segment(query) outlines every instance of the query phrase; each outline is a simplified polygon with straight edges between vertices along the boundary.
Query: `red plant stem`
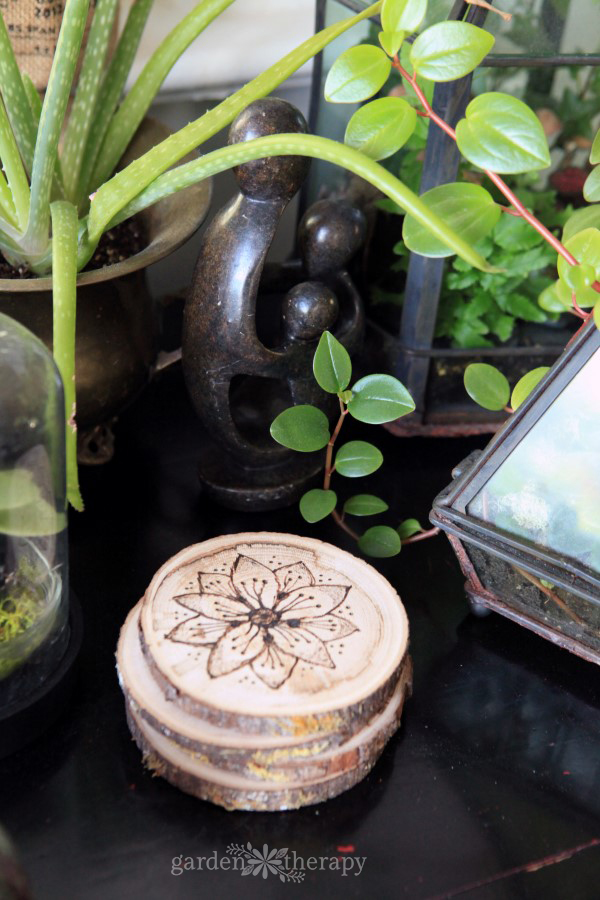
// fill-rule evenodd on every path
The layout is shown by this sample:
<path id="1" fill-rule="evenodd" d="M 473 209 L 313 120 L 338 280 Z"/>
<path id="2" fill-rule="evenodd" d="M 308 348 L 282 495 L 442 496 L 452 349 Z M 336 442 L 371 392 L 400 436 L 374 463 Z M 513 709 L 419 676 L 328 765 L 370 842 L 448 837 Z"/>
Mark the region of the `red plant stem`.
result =
<path id="1" fill-rule="evenodd" d="M 572 266 L 579 265 L 578 261 L 564 246 L 557 237 L 538 220 L 532 213 L 528 211 L 518 198 L 499 175 L 489 170 L 483 169 L 484 173 L 495 185 L 511 204 L 514 209 L 513 213 L 522 217 Z M 450 138 L 456 142 L 456 131 L 434 111 L 416 80 L 416 75 L 410 76 L 400 63 L 396 55 L 392 61 L 393 66 L 406 81 L 411 85 L 425 112 L 426 116 L 445 132 Z M 600 294 L 600 282 L 596 281 L 592 286 Z M 590 316 L 584 314 L 586 321 Z"/>
<path id="2" fill-rule="evenodd" d="M 343 518 L 335 508 L 332 513 L 331 512 L 332 517 L 338 526 L 357 542 L 359 541 L 360 537 L 351 527 L 347 525 Z"/>
<path id="3" fill-rule="evenodd" d="M 348 410 L 340 399 L 340 415 L 338 421 L 327 445 L 323 486 L 323 490 L 329 490 L 331 481 L 331 477 L 336 467 L 332 465 L 333 449 L 342 427 Z M 332 518 L 340 528 L 344 531 L 357 543 L 360 539 L 360 535 L 356 532 L 345 522 L 344 515 L 334 509 L 331 514 Z M 440 529 L 436 527 L 426 532 L 421 532 L 413 536 L 402 541 L 403 545 L 427 539 L 438 534 Z"/>
<path id="4" fill-rule="evenodd" d="M 331 479 L 334 469 L 332 463 L 333 447 L 338 437 L 346 415 L 348 412 L 340 399 L 340 416 L 333 432 L 327 445 L 323 486 L 323 490 L 329 490 Z"/>
<path id="5" fill-rule="evenodd" d="M 577 302 L 576 295 L 575 291 L 571 291 L 571 300 L 574 311 L 576 315 L 585 320 L 589 317 L 580 306 Z"/>
<path id="6" fill-rule="evenodd" d="M 401 541 L 401 545 L 405 545 L 414 543 L 431 538 L 435 536 L 440 533 L 440 528 L 435 527 L 427 531 L 423 531 Z"/>

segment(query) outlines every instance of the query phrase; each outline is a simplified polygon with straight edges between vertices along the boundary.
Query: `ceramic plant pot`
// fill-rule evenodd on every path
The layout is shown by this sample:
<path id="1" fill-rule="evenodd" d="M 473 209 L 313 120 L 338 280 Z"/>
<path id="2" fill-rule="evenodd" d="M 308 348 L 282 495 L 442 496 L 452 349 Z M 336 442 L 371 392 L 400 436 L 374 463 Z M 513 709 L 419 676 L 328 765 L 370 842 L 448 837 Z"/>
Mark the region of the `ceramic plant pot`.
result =
<path id="1" fill-rule="evenodd" d="M 95 270 L 82 272 L 78 277 L 76 357 L 77 409 L 79 429 L 84 438 L 84 461 L 95 461 L 93 452 L 85 443 L 85 433 L 101 433 L 103 427 L 122 411 L 148 382 L 157 353 L 157 318 L 155 306 L 148 289 L 145 268 L 171 253 L 191 237 L 205 218 L 210 204 L 211 182 L 205 180 L 163 200 L 139 215 L 148 237 L 147 247 L 127 260 Z M 25 325 L 51 348 L 52 342 L 52 278 L 48 277 L 26 279 L 0 279 L 0 310 Z M 169 135 L 169 129 L 154 120 L 145 119 L 123 158 L 123 166 Z M 108 454 L 106 445 L 100 452 L 100 462 Z"/>

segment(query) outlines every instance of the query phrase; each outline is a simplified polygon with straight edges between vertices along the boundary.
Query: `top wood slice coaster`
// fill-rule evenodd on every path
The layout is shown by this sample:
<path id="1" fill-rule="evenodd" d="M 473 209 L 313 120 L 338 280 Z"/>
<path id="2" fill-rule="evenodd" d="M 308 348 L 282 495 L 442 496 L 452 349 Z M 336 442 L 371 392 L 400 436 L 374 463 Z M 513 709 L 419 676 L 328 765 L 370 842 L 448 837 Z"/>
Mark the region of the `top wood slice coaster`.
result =
<path id="1" fill-rule="evenodd" d="M 249 533 L 223 536 L 183 550 L 159 569 L 144 596 L 139 619 L 140 643 L 149 670 L 167 698 L 186 712 L 219 727 L 250 735 L 281 735 L 300 740 L 310 735 L 342 733 L 345 740 L 365 726 L 388 702 L 408 665 L 408 623 L 402 603 L 390 584 L 369 564 L 333 546 L 311 539 L 287 534 Z"/>

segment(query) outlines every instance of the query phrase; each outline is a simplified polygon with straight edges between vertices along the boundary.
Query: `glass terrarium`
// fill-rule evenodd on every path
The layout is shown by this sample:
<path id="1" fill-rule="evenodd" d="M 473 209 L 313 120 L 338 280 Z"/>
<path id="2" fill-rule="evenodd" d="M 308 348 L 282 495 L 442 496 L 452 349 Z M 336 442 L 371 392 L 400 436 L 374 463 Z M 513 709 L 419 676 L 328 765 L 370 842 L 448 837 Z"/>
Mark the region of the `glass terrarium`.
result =
<path id="1" fill-rule="evenodd" d="M 9 738 L 10 724 L 6 717 L 48 688 L 53 675 L 60 666 L 69 643 L 65 463 L 65 418 L 62 382 L 52 358 L 45 346 L 25 328 L 8 317 L 0 314 L 0 724 L 2 742 Z"/>
<path id="2" fill-rule="evenodd" d="M 482 453 L 464 462 L 453 485 L 436 500 L 431 519 L 448 533 L 467 579 L 467 592 L 475 606 L 496 610 L 587 659 L 600 662 L 600 333 L 593 322 L 586 326 L 536 388 Z"/>
<path id="3" fill-rule="evenodd" d="M 554 262 L 552 249 L 522 221 L 503 215 L 482 249 L 493 263 L 506 270 L 506 277 L 483 277 L 461 260 L 428 258 L 407 251 L 402 242 L 402 217 L 382 208 L 369 186 L 328 163 L 313 163 L 309 198 L 344 195 L 361 205 L 368 215 L 371 235 L 359 279 L 367 308 L 367 355 L 381 361 L 406 385 L 416 403 L 416 412 L 389 426 L 394 433 L 444 435 L 494 432 L 505 416 L 480 409 L 464 394 L 462 378 L 466 363 L 477 361 L 498 364 L 513 382 L 532 368 L 553 364 L 572 334 L 572 321 L 539 306 L 538 298 L 553 279 L 549 268 Z M 551 147 L 552 168 L 539 174 L 510 176 L 505 181 L 544 224 L 559 234 L 569 207 L 580 205 L 596 113 L 600 107 L 600 44 L 598 40 L 598 7 L 586 0 L 502 0 L 496 6 L 513 17 L 508 22 L 495 12 L 454 0 L 430 0 L 424 26 L 443 19 L 464 19 L 494 34 L 496 45 L 473 74 L 453 82 L 434 84 L 432 101 L 433 109 L 454 127 L 473 96 L 490 91 L 502 91 L 524 100 L 539 116 Z M 418 194 L 454 180 L 476 181 L 481 175 L 461 158 L 452 140 L 421 118 L 412 136 L 400 151 L 381 162 Z M 314 67 L 310 131 L 343 141 L 346 124 L 357 106 L 325 102 L 322 90 L 334 59 L 351 43 L 378 43 L 376 19 L 350 31 L 317 59 Z M 317 0 L 317 29 L 368 6 L 368 0 Z M 393 72 L 381 95 L 405 92 L 399 76 Z M 494 194 L 490 181 L 483 184 Z"/>

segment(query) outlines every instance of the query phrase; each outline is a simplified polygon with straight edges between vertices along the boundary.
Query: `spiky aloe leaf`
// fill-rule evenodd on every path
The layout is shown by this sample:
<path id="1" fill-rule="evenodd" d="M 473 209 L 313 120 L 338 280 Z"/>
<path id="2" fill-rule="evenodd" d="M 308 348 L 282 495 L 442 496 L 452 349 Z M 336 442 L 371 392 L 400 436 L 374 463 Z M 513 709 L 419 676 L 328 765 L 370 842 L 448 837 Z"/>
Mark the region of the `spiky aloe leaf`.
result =
<path id="1" fill-rule="evenodd" d="M 20 233 L 10 220 L 0 217 L 0 249 L 8 262 L 16 267 L 23 262 L 22 252 L 19 243 Z"/>
<path id="2" fill-rule="evenodd" d="M 333 40 L 354 25 L 379 12 L 381 4 L 380 0 L 357 15 L 330 26 L 311 37 L 217 106 L 160 143 L 124 169 L 99 188 L 91 205 L 88 223 L 90 242 L 97 242 L 100 236 L 111 221 L 130 201 L 168 168 L 229 124 L 252 101 L 268 94 Z"/>
<path id="3" fill-rule="evenodd" d="M 4 223 L 8 226 L 17 229 L 16 212 L 12 196 L 4 175 L 0 171 L 0 215 L 5 222 L 0 221 L 0 231 Z"/>
<path id="4" fill-rule="evenodd" d="M 41 114 L 42 106 L 42 101 L 39 93 L 32 80 L 26 73 L 22 73 L 22 77 L 23 83 L 32 114 L 35 127 L 37 131 Z M 59 158 L 57 157 L 55 169 L 52 195 L 52 199 L 64 199 L 65 193 L 61 167 Z"/>
<path id="5" fill-rule="evenodd" d="M 42 101 L 39 93 L 32 80 L 27 73 L 23 72 L 22 75 L 22 81 L 32 114 L 34 123 L 36 130 L 39 123 L 42 107 Z"/>
<path id="6" fill-rule="evenodd" d="M 28 221 L 30 193 L 28 180 L 3 102 L 0 99 L 0 160 L 6 176 L 16 215 L 17 226 L 21 231 L 25 230 Z"/>
<path id="7" fill-rule="evenodd" d="M 165 173 L 158 178 L 115 217 L 111 226 L 149 206 L 166 196 L 212 175 L 253 159 L 281 155 L 301 155 L 320 159 L 340 165 L 369 182 L 389 197 L 472 266 L 484 271 L 489 271 L 490 267 L 486 260 L 465 241 L 436 214 L 415 194 L 382 166 L 356 150 L 333 140 L 312 135 L 290 134 L 269 136 L 225 147 L 207 154 L 199 159 L 182 165 Z M 94 213 L 95 197 L 91 203 L 90 218 Z"/>
<path id="8" fill-rule="evenodd" d="M 202 31 L 225 9 L 230 6 L 233 0 L 203 0 L 174 28 L 157 49 L 145 66 L 115 115 L 106 134 L 92 179 L 92 187 L 102 184 L 112 174 L 169 71 L 185 50 Z"/>
<path id="9" fill-rule="evenodd" d="M 75 383 L 75 342 L 77 255 L 78 218 L 76 207 L 67 201 L 57 201 L 51 204 L 53 269 L 53 339 L 54 357 L 63 381 L 65 400 L 67 491 L 68 500 L 78 510 L 84 509 L 79 487 L 77 465 L 77 441 Z"/>
<path id="10" fill-rule="evenodd" d="M 13 49 L 2 14 L 0 12 L 0 91 L 4 101 L 15 139 L 28 173 L 31 174 L 36 136 L 36 127 Z"/>
<path id="11" fill-rule="evenodd" d="M 123 92 L 148 16 L 154 0 L 137 0 L 130 8 L 127 20 L 108 68 L 102 81 L 84 154 L 79 175 L 77 194 L 80 204 L 91 192 L 90 178 L 111 119 Z"/>
<path id="12" fill-rule="evenodd" d="M 67 0 L 39 123 L 31 179 L 31 198 L 29 222 L 23 244 L 25 252 L 33 258 L 43 252 L 48 242 L 49 214 L 49 204 L 60 136 L 87 17 L 89 0 Z"/>
<path id="13" fill-rule="evenodd" d="M 66 196 L 74 203 L 78 204 L 77 189 L 83 156 L 95 109 L 96 103 L 100 90 L 104 65 L 119 0 L 97 0 L 92 21 L 87 40 L 75 95 L 63 141 L 61 160 Z"/>

